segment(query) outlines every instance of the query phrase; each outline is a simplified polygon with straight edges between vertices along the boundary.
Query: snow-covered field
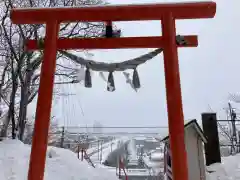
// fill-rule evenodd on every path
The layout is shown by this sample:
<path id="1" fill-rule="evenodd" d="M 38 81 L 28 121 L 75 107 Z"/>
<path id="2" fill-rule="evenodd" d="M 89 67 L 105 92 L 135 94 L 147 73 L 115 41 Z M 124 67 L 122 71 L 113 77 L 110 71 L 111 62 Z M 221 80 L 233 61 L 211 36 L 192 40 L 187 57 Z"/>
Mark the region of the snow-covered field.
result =
<path id="1" fill-rule="evenodd" d="M 87 162 L 78 160 L 75 154 L 68 150 L 53 147 L 49 147 L 48 149 L 46 165 L 45 172 L 45 180 L 94 180 L 98 179 L 103 180 L 117 180 L 115 172 L 107 170 L 106 168 L 94 168 L 90 166 Z M 27 180 L 27 175 L 29 162 L 30 150 L 30 146 L 26 145 L 19 141 L 15 140 L 5 140 L 0 143 L 0 180 Z"/>

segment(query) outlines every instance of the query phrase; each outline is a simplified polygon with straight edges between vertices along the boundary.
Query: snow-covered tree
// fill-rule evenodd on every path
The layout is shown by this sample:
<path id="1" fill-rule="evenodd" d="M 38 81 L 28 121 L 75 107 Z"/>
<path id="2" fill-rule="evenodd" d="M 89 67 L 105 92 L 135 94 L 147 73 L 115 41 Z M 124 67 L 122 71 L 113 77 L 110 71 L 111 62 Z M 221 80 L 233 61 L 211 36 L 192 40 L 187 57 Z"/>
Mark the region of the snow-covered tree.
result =
<path id="1" fill-rule="evenodd" d="M 61 133 L 61 128 L 59 128 L 58 124 L 54 117 L 52 117 L 51 120 L 49 130 L 48 142 L 49 144 L 59 146 L 61 139 L 62 131 Z M 31 144 L 32 142 L 33 133 L 34 129 L 34 117 L 32 117 L 31 120 L 29 118 L 26 124 L 24 136 L 23 142 L 27 144 Z"/>
<path id="2" fill-rule="evenodd" d="M 0 2 L 0 71 L 0 103 L 3 103 L 7 107 L 5 112 L 0 113 L 7 114 L 7 118 L 3 118 L 1 123 L 2 125 L 0 136 L 5 137 L 10 124 L 12 127 L 12 136 L 14 139 L 17 135 L 20 140 L 23 140 L 24 133 L 27 121 L 26 120 L 27 110 L 28 104 L 32 102 L 38 93 L 38 89 L 40 73 L 39 67 L 41 66 L 42 56 L 42 52 L 31 52 L 25 51 L 24 44 L 23 42 L 27 39 L 33 39 L 38 40 L 42 37 L 44 37 L 45 25 L 15 25 L 11 23 L 10 16 L 10 12 L 12 8 L 25 8 L 48 7 L 75 6 L 93 5 L 104 4 L 104 0 L 24 0 L 8 0 Z M 96 37 L 103 33 L 103 23 L 75 22 L 77 23 L 69 23 L 61 24 L 59 35 L 61 37 L 66 37 L 70 38 L 75 37 Z M 64 66 L 64 64 L 57 63 L 56 77 L 63 76 L 67 79 L 70 79 L 63 83 L 74 83 L 73 79 L 75 71 L 77 70 Z M 63 57 L 58 55 L 58 59 Z"/>

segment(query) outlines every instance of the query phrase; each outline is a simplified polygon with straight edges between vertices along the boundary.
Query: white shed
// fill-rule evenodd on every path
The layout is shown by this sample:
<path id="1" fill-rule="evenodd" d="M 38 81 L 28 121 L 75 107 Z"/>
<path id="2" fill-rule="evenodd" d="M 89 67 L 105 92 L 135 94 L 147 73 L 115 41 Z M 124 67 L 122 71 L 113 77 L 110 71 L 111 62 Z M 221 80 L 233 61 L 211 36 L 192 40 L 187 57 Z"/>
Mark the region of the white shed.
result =
<path id="1" fill-rule="evenodd" d="M 188 172 L 189 180 L 206 180 L 205 165 L 204 150 L 203 143 L 206 143 L 207 141 L 206 137 L 205 137 L 203 132 L 196 120 L 193 120 L 184 125 L 185 133 L 185 145 L 187 154 L 188 164 Z M 168 173 L 171 177 L 171 168 L 170 169 L 170 173 L 168 169 L 169 169 L 169 163 L 171 167 L 171 160 L 170 155 L 172 153 L 165 153 L 165 160 L 166 158 L 165 164 L 167 175 Z M 165 143 L 166 150 L 169 150 L 169 136 L 166 137 L 161 140 Z M 169 152 L 171 151 L 167 151 L 165 152 Z"/>

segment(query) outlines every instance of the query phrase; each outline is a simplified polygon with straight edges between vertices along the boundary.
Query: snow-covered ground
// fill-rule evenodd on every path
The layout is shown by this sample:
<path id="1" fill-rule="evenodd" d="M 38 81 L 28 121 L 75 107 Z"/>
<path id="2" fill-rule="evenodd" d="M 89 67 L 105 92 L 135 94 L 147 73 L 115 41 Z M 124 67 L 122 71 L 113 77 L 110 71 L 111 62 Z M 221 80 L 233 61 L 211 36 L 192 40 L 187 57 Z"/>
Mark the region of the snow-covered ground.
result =
<path id="1" fill-rule="evenodd" d="M 68 150 L 53 147 L 49 147 L 48 149 L 44 180 L 93 180 L 97 179 L 106 180 L 117 180 L 116 173 L 105 168 L 94 168 L 89 165 L 86 161 L 81 161 L 77 159 L 76 155 L 72 152 Z M 19 141 L 15 140 L 5 140 L 0 143 L 0 180 L 27 180 L 27 175 L 29 162 L 30 150 L 30 146 L 26 145 Z"/>
<path id="2" fill-rule="evenodd" d="M 238 154 L 234 156 L 224 157 L 222 159 L 222 163 L 220 164 L 214 164 L 208 167 L 207 168 L 208 173 L 207 174 L 207 180 L 240 180 L 240 154 Z"/>
<path id="3" fill-rule="evenodd" d="M 120 138 L 115 140 L 111 142 L 109 142 L 103 145 L 102 150 L 100 150 L 101 162 L 103 162 L 107 160 L 109 160 L 112 158 L 110 157 L 115 157 L 115 154 L 119 151 L 117 150 L 121 151 L 123 145 L 129 141 L 129 138 L 127 137 L 122 137 Z M 94 153 L 94 154 L 90 156 L 91 160 L 95 162 L 99 161 L 98 152 Z"/>
<path id="4" fill-rule="evenodd" d="M 89 156 L 91 156 L 97 153 L 102 149 L 102 150 L 110 147 L 110 149 L 112 145 L 117 143 L 123 139 L 121 138 L 117 138 L 119 139 L 116 139 L 112 141 L 107 142 L 101 145 L 100 143 L 99 146 L 95 146 L 87 149 L 87 152 Z"/>
<path id="5" fill-rule="evenodd" d="M 110 168 L 99 166 L 96 168 L 91 167 L 86 161 L 79 161 L 74 153 L 68 150 L 53 147 L 49 147 L 48 149 L 46 165 L 45 180 L 56 180 L 54 179 L 63 180 L 93 180 L 97 179 L 106 180 L 117 180 L 116 171 L 114 168 Z M 26 180 L 27 178 L 30 150 L 30 146 L 26 145 L 19 141 L 15 140 L 5 140 L 0 143 L 0 180 Z M 222 164 L 214 164 L 207 168 L 207 180 L 240 180 L 240 154 L 234 155 L 236 156 L 222 157 Z M 130 174 L 133 172 L 127 172 Z"/>

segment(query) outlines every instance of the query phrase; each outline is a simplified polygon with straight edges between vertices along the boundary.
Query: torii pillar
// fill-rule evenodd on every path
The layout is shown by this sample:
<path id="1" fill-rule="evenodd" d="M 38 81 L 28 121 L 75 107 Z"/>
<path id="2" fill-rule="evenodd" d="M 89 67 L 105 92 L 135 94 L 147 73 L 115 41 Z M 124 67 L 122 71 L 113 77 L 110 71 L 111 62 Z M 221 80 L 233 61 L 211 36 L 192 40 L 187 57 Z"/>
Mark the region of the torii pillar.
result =
<path id="1" fill-rule="evenodd" d="M 188 45 L 176 45 L 176 35 L 175 20 L 180 19 L 189 19 L 214 18 L 216 11 L 216 3 L 212 2 L 194 2 L 192 3 L 179 3 L 134 5 L 112 6 L 80 7 L 72 8 L 45 8 L 23 9 L 13 9 L 11 13 L 11 19 L 14 24 L 46 24 L 46 35 L 44 43 L 44 58 L 42 64 L 36 114 L 36 118 L 28 177 L 28 180 L 43 180 L 48 136 L 54 80 L 54 76 L 56 64 L 56 56 L 57 50 L 78 49 L 104 49 L 127 48 L 163 48 L 164 58 L 165 78 L 168 114 L 169 132 L 172 155 L 173 180 L 188 180 L 187 160 L 184 139 L 184 121 L 182 105 L 179 69 L 177 50 L 178 47 L 197 47 L 197 36 L 183 36 Z M 81 21 L 90 22 L 132 21 L 135 20 L 161 20 L 162 28 L 162 37 L 136 37 L 114 38 L 68 39 L 58 39 L 59 25 L 61 23 Z M 39 49 L 38 44 L 36 40 L 29 40 L 26 45 L 28 50 L 35 50 Z"/>

